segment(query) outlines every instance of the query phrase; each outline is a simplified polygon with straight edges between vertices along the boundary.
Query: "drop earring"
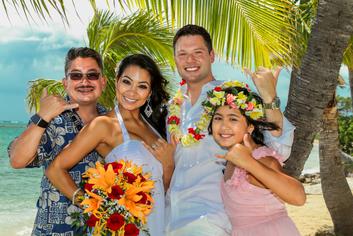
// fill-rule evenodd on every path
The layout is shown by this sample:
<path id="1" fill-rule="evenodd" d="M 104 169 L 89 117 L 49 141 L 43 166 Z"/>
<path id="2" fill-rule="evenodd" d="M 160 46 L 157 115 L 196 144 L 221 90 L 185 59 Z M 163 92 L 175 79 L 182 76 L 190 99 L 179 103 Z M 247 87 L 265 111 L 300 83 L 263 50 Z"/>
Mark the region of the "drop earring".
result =
<path id="1" fill-rule="evenodd" d="M 150 96 L 147 100 L 147 104 L 144 110 L 144 112 L 148 118 L 151 116 L 153 111 L 150 103 Z"/>

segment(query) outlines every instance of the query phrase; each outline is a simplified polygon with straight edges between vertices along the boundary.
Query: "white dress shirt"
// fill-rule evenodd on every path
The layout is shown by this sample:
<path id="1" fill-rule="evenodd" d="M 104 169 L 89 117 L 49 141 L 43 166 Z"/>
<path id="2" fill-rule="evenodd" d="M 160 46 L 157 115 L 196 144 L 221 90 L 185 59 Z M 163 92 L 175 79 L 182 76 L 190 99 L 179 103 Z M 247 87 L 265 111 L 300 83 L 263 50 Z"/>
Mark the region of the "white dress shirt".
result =
<path id="1" fill-rule="evenodd" d="M 227 151 L 217 145 L 212 136 L 205 131 L 205 137 L 198 143 L 188 147 L 184 147 L 179 144 L 176 149 L 174 157 L 175 161 L 175 168 L 166 198 L 166 212 L 167 232 L 171 235 L 184 227 L 193 228 L 189 226 L 194 222 L 200 222 L 200 219 L 206 218 L 208 223 L 220 228 L 230 233 L 231 231 L 231 226 L 225 212 L 220 192 L 220 182 L 223 176 L 223 170 L 225 167 L 225 161 L 215 157 L 215 154 L 223 154 Z M 204 85 L 198 99 L 194 105 L 191 105 L 190 99 L 186 95 L 186 86 L 183 86 L 184 101 L 181 108 L 181 131 L 186 134 L 188 128 L 193 127 L 195 123 L 199 120 L 203 111 L 202 102 L 206 99 L 208 91 L 224 82 L 215 80 Z M 293 141 L 294 126 L 285 118 L 283 120 L 283 132 L 281 137 L 273 137 L 268 131 L 264 135 L 266 145 L 273 148 L 288 159 Z"/>

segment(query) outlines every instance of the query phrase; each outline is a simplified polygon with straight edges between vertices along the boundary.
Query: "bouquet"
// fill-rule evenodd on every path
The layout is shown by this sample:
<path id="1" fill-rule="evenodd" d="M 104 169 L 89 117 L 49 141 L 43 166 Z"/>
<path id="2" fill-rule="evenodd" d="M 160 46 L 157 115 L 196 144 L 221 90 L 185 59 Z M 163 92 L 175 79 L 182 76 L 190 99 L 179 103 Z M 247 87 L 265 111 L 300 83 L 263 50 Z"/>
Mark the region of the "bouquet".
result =
<path id="1" fill-rule="evenodd" d="M 151 196 L 151 192 L 154 187 L 154 182 L 150 179 L 151 175 L 142 172 L 142 167 L 136 165 L 129 161 L 120 160 L 119 161 L 103 165 L 97 161 L 95 168 L 90 168 L 82 175 L 85 193 L 83 200 L 81 204 L 84 210 L 83 217 L 86 221 L 85 224 L 90 230 L 93 235 L 132 236 L 138 235 L 141 230 L 148 234 L 148 230 L 146 226 L 148 214 L 151 212 L 153 205 L 153 199 Z"/>

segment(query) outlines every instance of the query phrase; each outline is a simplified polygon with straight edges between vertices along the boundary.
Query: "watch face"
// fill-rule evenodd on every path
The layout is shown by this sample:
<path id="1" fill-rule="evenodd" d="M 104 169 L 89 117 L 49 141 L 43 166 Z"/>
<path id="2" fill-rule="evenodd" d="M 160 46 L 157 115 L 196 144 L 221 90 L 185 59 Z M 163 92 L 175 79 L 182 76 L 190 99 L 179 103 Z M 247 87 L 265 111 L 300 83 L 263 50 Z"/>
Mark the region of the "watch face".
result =
<path id="1" fill-rule="evenodd" d="M 272 102 L 270 103 L 264 103 L 263 106 L 264 109 L 279 109 L 280 107 L 280 101 L 279 97 L 276 96 Z"/>
<path id="2" fill-rule="evenodd" d="M 272 105 L 273 107 L 277 109 L 280 108 L 280 99 L 277 97 L 275 97 L 275 99 Z"/>
<path id="3" fill-rule="evenodd" d="M 41 119 L 37 114 L 36 114 L 32 116 L 31 119 L 32 122 L 37 125 Z"/>

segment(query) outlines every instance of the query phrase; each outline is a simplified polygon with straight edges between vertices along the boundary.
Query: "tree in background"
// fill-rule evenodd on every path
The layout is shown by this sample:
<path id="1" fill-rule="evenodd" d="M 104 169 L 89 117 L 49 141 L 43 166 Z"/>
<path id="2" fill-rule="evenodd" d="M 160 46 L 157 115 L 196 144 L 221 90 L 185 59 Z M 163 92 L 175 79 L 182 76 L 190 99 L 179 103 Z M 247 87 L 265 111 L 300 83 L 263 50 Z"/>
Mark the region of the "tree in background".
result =
<path id="1" fill-rule="evenodd" d="M 342 97 L 337 97 L 337 105 L 339 113 L 338 119 L 339 129 L 339 141 L 341 149 L 341 150 L 349 155 L 353 156 L 353 115 L 352 102 L 352 98 L 346 97 L 348 98 Z"/>
<path id="2" fill-rule="evenodd" d="M 156 16 L 162 22 L 166 22 L 171 29 L 174 30 L 188 23 L 192 23 L 204 26 L 211 34 L 216 52 L 220 57 L 233 64 L 241 65 L 243 67 L 252 67 L 263 66 L 270 67 L 279 62 L 285 65 L 291 65 L 297 62 L 297 52 L 303 48 L 302 44 L 303 40 L 299 40 L 301 34 L 297 34 L 296 28 L 292 23 L 297 21 L 298 14 L 298 10 L 295 2 L 288 0 L 259 0 L 255 1 L 243 0 L 164 0 L 106 0 L 106 3 L 113 9 L 118 9 L 128 14 L 132 11 L 141 10 L 145 10 Z M 18 8 L 20 12 L 24 12 L 29 22 L 33 13 L 46 20 L 54 12 L 62 16 L 64 22 L 69 23 L 66 17 L 65 3 L 70 2 L 62 0 L 57 1 L 51 0 L 46 1 L 34 0 L 14 0 L 10 1 L 1 1 L 6 13 L 9 6 Z M 96 0 L 90 0 L 93 9 L 97 11 Z M 77 7 L 77 13 L 79 16 L 79 10 Z"/>
<path id="3" fill-rule="evenodd" d="M 345 178 L 340 157 L 338 153 L 338 138 L 337 109 L 335 105 L 335 92 L 337 85 L 337 80 L 344 53 L 349 44 L 349 40 L 353 34 L 353 2 L 349 0 L 327 0 L 317 2 L 317 12 L 314 23 L 312 25 L 306 52 L 303 57 L 300 67 L 294 68 L 292 72 L 288 102 L 285 113 L 286 117 L 296 126 L 294 141 L 291 155 L 286 165 L 287 172 L 295 176 L 299 176 L 310 153 L 316 135 L 320 130 L 320 172 L 323 195 L 334 225 L 336 235 L 350 235 L 353 231 L 353 197 Z M 310 1 L 302 1 L 306 4 Z"/>
<path id="4" fill-rule="evenodd" d="M 160 66 L 167 77 L 170 72 L 170 68 L 174 68 L 173 52 L 171 42 L 173 35 L 169 27 L 158 19 L 153 15 L 142 11 L 123 18 L 119 18 L 109 11 L 96 11 L 87 28 L 88 41 L 89 47 L 94 49 L 100 53 L 103 59 L 104 73 L 108 80 L 106 89 L 100 99 L 99 102 L 109 108 L 114 107 L 115 89 L 115 69 L 117 64 L 121 59 L 130 54 L 141 53 L 151 56 Z M 50 94 L 59 94 L 64 95 L 64 89 L 60 81 L 44 79 L 38 79 L 31 82 L 27 98 L 30 109 L 38 109 L 41 94 L 43 89 L 46 88 Z"/>
<path id="5" fill-rule="evenodd" d="M 332 99 L 325 109 L 323 115 L 321 125 L 320 136 L 319 151 L 320 169 L 321 185 L 324 199 L 332 219 L 336 235 L 350 235 L 353 231 L 353 196 L 345 177 L 344 165 L 341 158 L 340 145 L 342 148 L 342 143 L 340 140 L 342 136 L 347 134 L 347 129 L 344 134 L 340 132 L 343 127 L 339 125 L 338 110 L 335 96 Z M 353 139 L 353 136 L 347 139 Z"/>

